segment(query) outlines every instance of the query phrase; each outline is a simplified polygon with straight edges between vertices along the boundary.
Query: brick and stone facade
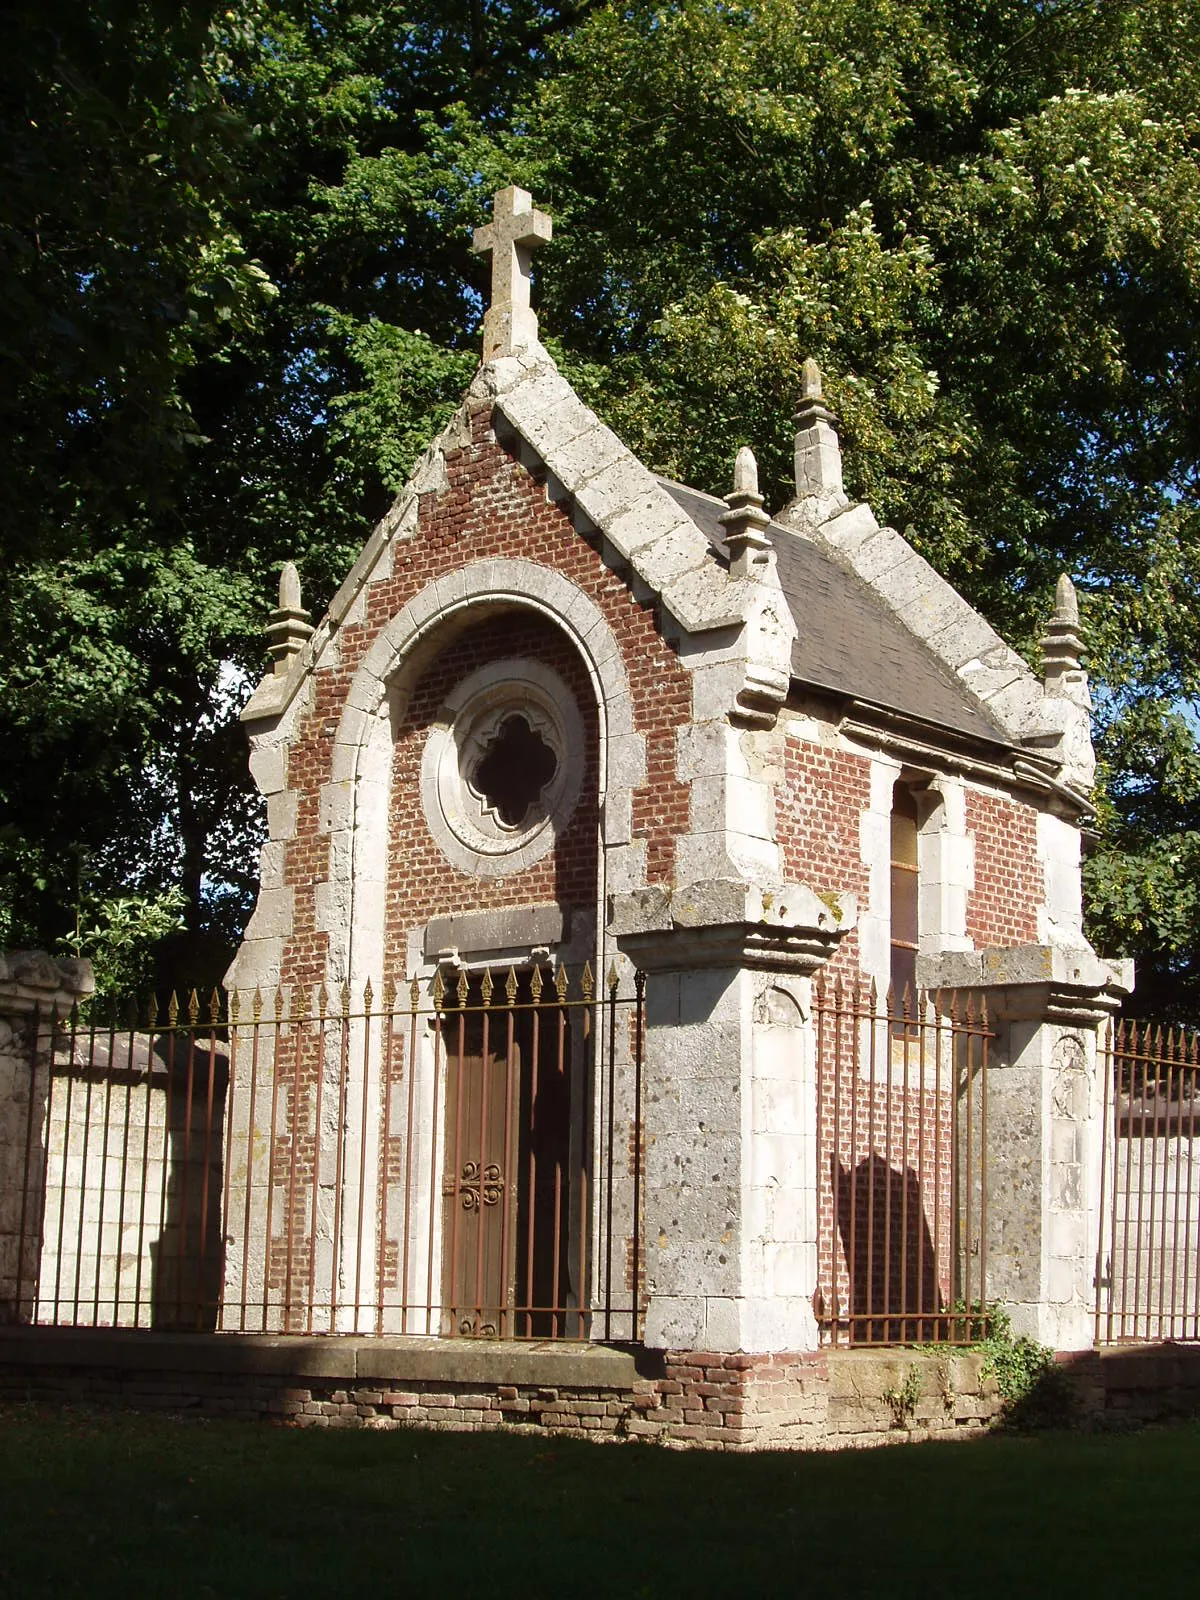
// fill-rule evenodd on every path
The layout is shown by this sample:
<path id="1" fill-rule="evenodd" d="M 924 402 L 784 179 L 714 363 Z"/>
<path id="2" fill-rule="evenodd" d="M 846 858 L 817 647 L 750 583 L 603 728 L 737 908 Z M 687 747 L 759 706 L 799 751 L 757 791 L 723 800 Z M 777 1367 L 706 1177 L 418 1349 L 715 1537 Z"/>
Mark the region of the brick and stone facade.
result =
<path id="1" fill-rule="evenodd" d="M 408 982 L 527 965 L 544 950 L 573 968 L 647 972 L 648 1121 L 644 1131 L 646 1344 L 672 1352 L 797 1356 L 817 1348 L 819 1200 L 812 978 L 888 987 L 893 943 L 893 814 L 898 788 L 911 795 L 918 822 L 914 894 L 918 982 L 990 1010 L 997 1105 L 1012 1111 L 995 1129 L 996 1286 L 1020 1327 L 1070 1349 L 1087 1341 L 1087 1243 L 1096 1229 L 1095 1160 L 1061 1158 L 1062 1072 L 1082 1074 L 1069 1100 L 1085 1128 L 1096 1121 L 1095 1030 L 1131 977 L 1098 961 L 1082 936 L 1079 838 L 1094 768 L 1073 593 L 1062 586 L 1043 676 L 1034 674 L 904 541 L 844 495 L 835 426 L 811 369 L 796 420 L 796 498 L 771 522 L 761 507 L 752 455 L 741 450 L 727 503 L 658 479 L 580 402 L 537 341 L 523 251 L 550 232 L 519 191 L 504 192 L 524 244 L 498 280 L 484 366 L 313 631 L 303 619 L 294 574 L 287 574 L 271 630 L 276 665 L 246 708 L 253 773 L 269 804 L 259 900 L 228 985 L 240 994 Z M 510 736 L 556 773 L 509 817 L 478 775 Z M 265 1137 L 235 1094 L 233 1143 Z M 312 1140 L 369 1137 L 322 1126 Z M 316 1053 L 296 1079 L 328 1070 Z"/>

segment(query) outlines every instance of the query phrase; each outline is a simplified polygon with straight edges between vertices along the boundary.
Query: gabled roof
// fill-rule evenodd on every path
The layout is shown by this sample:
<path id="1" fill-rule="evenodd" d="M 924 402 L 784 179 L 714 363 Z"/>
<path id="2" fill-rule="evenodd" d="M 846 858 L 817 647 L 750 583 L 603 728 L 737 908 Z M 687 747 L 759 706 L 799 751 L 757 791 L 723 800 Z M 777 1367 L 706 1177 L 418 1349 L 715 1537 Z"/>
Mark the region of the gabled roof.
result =
<path id="1" fill-rule="evenodd" d="M 830 551 L 794 531 L 773 522 L 768 532 L 777 556 L 780 584 L 798 628 L 791 652 L 792 676 L 798 683 L 881 707 L 977 739 L 1007 745 L 1012 742 L 998 723 L 989 718 L 943 663 L 934 656 L 858 576 L 839 563 Z M 726 508 L 725 501 L 660 478 L 665 489 L 720 552 L 725 553 L 719 516 Z"/>
<path id="2" fill-rule="evenodd" d="M 390 571 L 391 544 L 416 532 L 420 497 L 446 487 L 444 456 L 469 441 L 469 411 L 489 404 L 496 438 L 546 483 L 547 490 L 634 584 L 655 595 L 676 629 L 726 651 L 731 634 L 740 639 L 747 672 L 731 713 L 741 720 L 770 722 L 794 683 L 918 724 L 957 741 L 970 740 L 1006 752 L 1001 762 L 1040 763 L 1041 776 L 1074 804 L 1083 804 L 1093 765 L 1086 710 L 1048 694 L 1028 666 L 895 530 L 880 526 L 868 508 L 839 495 L 814 518 L 799 500 L 766 526 L 778 562 L 751 575 L 735 575 L 719 519 L 729 503 L 656 477 L 584 404 L 539 345 L 481 366 L 457 416 L 427 450 L 408 486 L 374 532 L 312 637 L 261 684 L 242 715 L 250 723 L 283 716 L 306 676 L 337 652 L 336 634 L 376 572 Z"/>

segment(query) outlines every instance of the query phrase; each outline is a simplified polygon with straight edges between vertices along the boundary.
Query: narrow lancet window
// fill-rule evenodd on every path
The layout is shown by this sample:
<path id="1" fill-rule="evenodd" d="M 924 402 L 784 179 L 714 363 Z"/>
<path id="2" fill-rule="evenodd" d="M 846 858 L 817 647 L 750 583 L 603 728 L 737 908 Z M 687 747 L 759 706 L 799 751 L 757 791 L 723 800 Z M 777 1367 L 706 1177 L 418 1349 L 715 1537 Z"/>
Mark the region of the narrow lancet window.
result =
<path id="1" fill-rule="evenodd" d="M 919 817 L 915 796 L 907 785 L 900 783 L 894 788 L 891 818 L 891 885 L 890 980 L 896 1013 L 902 1013 L 906 998 L 916 1014 L 916 966 L 919 938 Z"/>

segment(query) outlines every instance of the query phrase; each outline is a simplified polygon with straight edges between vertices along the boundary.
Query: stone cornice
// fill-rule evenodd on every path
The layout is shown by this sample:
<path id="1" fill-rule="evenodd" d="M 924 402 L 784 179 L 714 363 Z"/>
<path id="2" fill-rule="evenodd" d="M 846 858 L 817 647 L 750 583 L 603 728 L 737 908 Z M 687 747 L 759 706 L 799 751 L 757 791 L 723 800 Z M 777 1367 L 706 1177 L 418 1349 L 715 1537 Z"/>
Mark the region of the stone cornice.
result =
<path id="1" fill-rule="evenodd" d="M 673 891 L 659 885 L 612 898 L 608 925 L 622 951 L 639 968 L 648 972 L 696 968 L 737 967 L 811 975 L 829 959 L 842 939 L 856 924 L 856 907 L 851 896 L 839 896 L 830 904 L 804 886 L 792 883 L 758 884 L 736 879 L 716 879 L 687 885 Z"/>
<path id="2" fill-rule="evenodd" d="M 918 981 L 922 988 L 943 994 L 968 992 L 985 1007 L 989 1022 L 1046 1021 L 1069 1026 L 1096 1027 L 1116 1011 L 1134 984 L 1133 964 L 1129 961 L 1108 962 L 1096 956 L 1090 947 L 1068 948 L 1043 943 L 973 952 L 950 952 L 918 960 Z"/>

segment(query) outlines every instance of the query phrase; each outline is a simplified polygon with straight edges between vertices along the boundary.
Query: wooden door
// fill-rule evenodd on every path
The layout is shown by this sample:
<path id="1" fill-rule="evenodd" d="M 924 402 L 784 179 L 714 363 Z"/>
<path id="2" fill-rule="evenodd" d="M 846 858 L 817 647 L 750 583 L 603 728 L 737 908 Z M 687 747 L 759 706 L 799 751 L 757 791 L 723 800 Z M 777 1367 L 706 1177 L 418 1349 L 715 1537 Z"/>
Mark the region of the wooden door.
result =
<path id="1" fill-rule="evenodd" d="M 521 980 L 516 1005 L 446 1016 L 443 1036 L 446 1066 L 442 1240 L 443 1334 L 472 1337 L 563 1337 L 573 1289 L 569 1278 L 572 1242 L 585 1222 L 581 1209 L 573 1206 L 570 1173 L 570 1031 L 561 1008 L 552 1003 L 532 1005 L 528 975 Z"/>
<path id="2" fill-rule="evenodd" d="M 517 1119 L 521 1065 L 521 1043 L 507 1015 L 471 1013 L 447 1018 L 444 1038 L 446 1051 L 445 1160 L 443 1227 L 443 1333 L 494 1338 L 511 1336 L 516 1232 Z"/>

